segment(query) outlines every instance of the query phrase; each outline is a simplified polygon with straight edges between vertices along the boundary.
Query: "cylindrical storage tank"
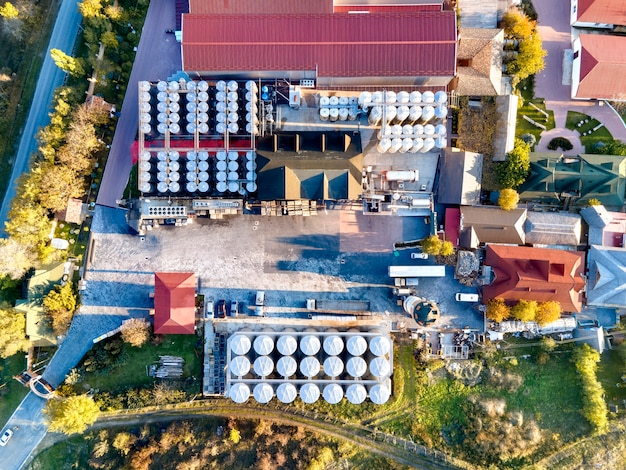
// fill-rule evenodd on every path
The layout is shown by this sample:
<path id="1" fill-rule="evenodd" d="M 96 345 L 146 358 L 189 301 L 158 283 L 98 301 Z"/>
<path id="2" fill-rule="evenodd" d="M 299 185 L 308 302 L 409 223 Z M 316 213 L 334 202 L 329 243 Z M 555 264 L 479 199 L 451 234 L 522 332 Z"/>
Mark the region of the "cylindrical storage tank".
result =
<path id="1" fill-rule="evenodd" d="M 227 98 L 227 97 L 226 93 L 222 91 L 218 91 L 216 94 L 216 100 L 219 102 L 225 102 Z"/>
<path id="2" fill-rule="evenodd" d="M 197 116 L 195 112 L 190 112 L 186 114 L 186 119 L 188 123 L 192 123 L 196 122 L 197 118 Z"/>
<path id="3" fill-rule="evenodd" d="M 146 123 L 142 123 L 140 126 L 140 131 L 144 134 L 148 134 L 152 132 L 152 128 L 150 124 Z"/>
<path id="4" fill-rule="evenodd" d="M 139 156 L 140 160 L 143 161 L 149 161 L 151 157 L 151 155 L 149 151 L 142 151 Z"/>
<path id="5" fill-rule="evenodd" d="M 444 91 L 437 91 L 434 95 L 434 100 L 436 103 L 445 105 L 447 102 L 447 93 Z"/>
<path id="6" fill-rule="evenodd" d="M 263 404 L 268 403 L 272 399 L 274 394 L 273 389 L 270 384 L 264 383 L 258 383 L 254 388 L 253 394 L 256 401 Z"/>
<path id="7" fill-rule="evenodd" d="M 189 181 L 193 181 L 195 182 L 197 178 L 197 173 L 196 175 L 195 171 L 189 171 L 186 175 L 186 180 Z"/>
<path id="8" fill-rule="evenodd" d="M 426 124 L 424 127 L 424 134 L 429 137 L 434 135 L 435 133 L 435 126 L 431 124 Z"/>
<path id="9" fill-rule="evenodd" d="M 174 181 L 171 181 L 168 186 L 168 190 L 173 193 L 177 193 L 180 189 L 180 186 L 178 182 Z"/>
<path id="10" fill-rule="evenodd" d="M 377 146 L 377 151 L 380 153 L 384 153 L 388 152 L 390 147 L 391 147 L 391 139 L 387 138 L 383 138 L 385 139 L 380 140 Z"/>
<path id="11" fill-rule="evenodd" d="M 238 192 L 238 191 L 240 187 L 238 182 L 234 181 L 230 181 L 229 183 L 228 181 L 228 191 L 233 192 Z"/>
<path id="12" fill-rule="evenodd" d="M 227 128 L 226 124 L 222 123 L 224 122 L 218 122 L 216 126 L 216 130 L 219 134 L 223 134 L 226 132 Z"/>
<path id="13" fill-rule="evenodd" d="M 225 182 L 227 178 L 227 176 L 226 172 L 218 171 L 216 175 L 216 179 L 219 181 Z"/>
<path id="14" fill-rule="evenodd" d="M 346 121 L 348 118 L 348 108 L 340 108 L 339 111 L 339 120 L 344 121 Z"/>
<path id="15" fill-rule="evenodd" d="M 170 132 L 174 134 L 178 134 L 180 131 L 180 125 L 177 123 L 171 123 L 168 128 Z"/>
<path id="16" fill-rule="evenodd" d="M 257 186 L 255 182 L 247 182 L 245 186 L 247 191 L 250 193 L 252 193 L 256 192 L 257 188 Z"/>
<path id="17" fill-rule="evenodd" d="M 193 134 L 196 132 L 197 128 L 196 124 L 192 122 L 191 122 L 186 125 L 186 130 L 188 134 Z"/>
<path id="18" fill-rule="evenodd" d="M 349 103 L 349 98 L 346 96 L 340 96 L 339 99 L 339 105 L 342 106 L 347 106 Z"/>
<path id="19" fill-rule="evenodd" d="M 258 89 L 256 82 L 252 80 L 250 80 L 246 82 L 245 86 L 246 90 L 251 92 L 255 93 L 259 90 Z"/>
<path id="20" fill-rule="evenodd" d="M 266 335 L 260 335 L 255 338 L 254 343 L 254 349 L 257 354 L 262 355 L 268 355 L 273 351 L 274 347 L 274 341 L 270 336 Z"/>
<path id="21" fill-rule="evenodd" d="M 199 172 L 207 172 L 209 168 L 209 164 L 208 161 L 199 161 L 198 163 L 198 167 L 197 167 Z"/>
<path id="22" fill-rule="evenodd" d="M 170 113 L 169 116 L 170 122 L 174 123 L 178 123 L 180 120 L 180 115 L 177 113 Z"/>
<path id="23" fill-rule="evenodd" d="M 389 361 L 385 358 L 381 357 L 376 357 L 370 361 L 369 368 L 371 374 L 375 377 L 380 378 L 384 378 L 389 376 L 391 372 Z"/>
<path id="24" fill-rule="evenodd" d="M 161 102 L 165 102 L 167 101 L 169 97 L 168 93 L 164 91 L 160 91 L 157 95 L 157 100 Z"/>
<path id="25" fill-rule="evenodd" d="M 399 125 L 400 124 L 396 124 L 390 127 L 390 131 L 392 136 L 401 136 L 403 133 L 403 126 Z"/>
<path id="26" fill-rule="evenodd" d="M 208 191 L 209 189 L 209 184 L 205 181 L 201 181 L 198 185 L 198 191 L 201 191 L 199 192 L 204 193 Z"/>
<path id="27" fill-rule="evenodd" d="M 236 113 L 229 113 L 227 116 L 227 118 L 228 122 L 232 123 L 236 123 L 238 121 L 239 117 L 240 116 Z"/>
<path id="28" fill-rule="evenodd" d="M 159 172 L 158 171 L 157 176 L 158 181 L 162 182 L 166 182 L 168 179 L 168 174 L 165 172 Z"/>
<path id="29" fill-rule="evenodd" d="M 145 193 L 149 193 L 153 191 L 153 186 L 147 181 L 140 184 L 139 187 L 140 192 Z"/>
<path id="30" fill-rule="evenodd" d="M 358 101 L 358 105 L 363 108 L 368 107 L 372 100 L 372 95 L 371 93 L 367 91 L 363 91 L 359 96 Z"/>
<path id="31" fill-rule="evenodd" d="M 310 378 L 314 377 L 318 375 L 320 371 L 320 364 L 318 359 L 312 356 L 308 356 L 303 359 L 300 363 L 300 373 L 305 377 Z"/>
<path id="32" fill-rule="evenodd" d="M 414 91 L 410 93 L 409 98 L 409 102 L 411 103 L 418 104 L 422 102 L 422 94 L 418 91 Z"/>
<path id="33" fill-rule="evenodd" d="M 383 125 L 378 132 L 378 139 L 381 140 L 385 138 L 390 138 L 392 134 L 391 128 L 392 127 L 387 125 Z"/>
<path id="34" fill-rule="evenodd" d="M 388 181 L 394 181 L 413 182 L 419 180 L 419 174 L 418 170 L 388 170 L 385 174 L 385 179 Z"/>
<path id="35" fill-rule="evenodd" d="M 435 138 L 435 146 L 438 148 L 442 149 L 446 147 L 447 145 L 447 138 L 444 136 L 440 136 Z"/>
<path id="36" fill-rule="evenodd" d="M 409 116 L 410 112 L 410 108 L 406 105 L 402 105 L 397 107 L 397 111 L 395 119 L 396 124 L 397 123 L 401 123 L 405 121 Z"/>
<path id="37" fill-rule="evenodd" d="M 346 393 L 346 397 L 350 403 L 357 405 L 363 403 L 367 396 L 367 391 L 363 385 L 359 384 L 351 384 L 347 389 Z"/>
<path id="38" fill-rule="evenodd" d="M 220 150 L 216 152 L 216 157 L 218 161 L 223 161 L 227 159 L 227 152 L 224 150 Z"/>
<path id="39" fill-rule="evenodd" d="M 316 402 L 319 399 L 320 393 L 319 387 L 313 383 L 305 383 L 301 388 L 300 386 L 299 394 L 302 401 L 307 404 L 311 404 Z"/>
<path id="40" fill-rule="evenodd" d="M 409 103 L 410 99 L 410 94 L 406 91 L 401 91 L 397 93 L 397 102 L 400 104 L 404 104 Z"/>
<path id="41" fill-rule="evenodd" d="M 371 102 L 374 104 L 379 104 L 383 103 L 383 93 L 380 91 L 375 91 L 377 92 L 373 92 L 371 96 Z"/>
<path id="42" fill-rule="evenodd" d="M 431 91 L 425 91 L 422 95 L 422 101 L 426 103 L 434 103 L 435 101 L 435 96 L 433 92 Z"/>
<path id="43" fill-rule="evenodd" d="M 220 80 L 216 82 L 216 87 L 217 91 L 225 91 L 227 87 L 227 83 L 223 80 Z"/>
<path id="44" fill-rule="evenodd" d="M 179 112 L 181 108 L 179 103 L 171 103 L 169 107 L 169 112 L 172 113 L 179 113 Z M 206 104 L 205 102 L 204 104 Z"/>
<path id="45" fill-rule="evenodd" d="M 276 393 L 277 398 L 283 403 L 287 404 L 293 402 L 297 396 L 297 389 L 293 384 L 289 383 L 283 383 L 278 386 Z"/>
<path id="46" fill-rule="evenodd" d="M 427 123 L 429 121 L 434 118 L 435 112 L 433 107 L 431 106 L 424 106 L 422 112 L 421 122 L 423 123 Z"/>
<path id="47" fill-rule="evenodd" d="M 209 109 L 209 106 L 207 102 L 201 102 L 197 104 L 197 111 L 200 113 L 207 113 Z"/>
<path id="48" fill-rule="evenodd" d="M 242 377 L 248 374 L 250 370 L 251 365 L 249 359 L 245 356 L 239 355 L 233 357 L 230 362 L 229 370 L 233 377 Z"/>
<path id="49" fill-rule="evenodd" d="M 222 193 L 227 191 L 228 187 L 227 183 L 223 181 L 219 181 L 216 185 L 216 188 L 218 192 Z"/>
<path id="50" fill-rule="evenodd" d="M 255 171 L 257 167 L 256 161 L 252 161 L 248 160 L 246 163 L 246 170 L 249 171 Z"/>
<path id="51" fill-rule="evenodd" d="M 167 82 L 163 81 L 158 81 L 156 87 L 159 92 L 167 90 L 168 86 Z"/>
<path id="52" fill-rule="evenodd" d="M 233 171 L 232 171 L 228 173 L 227 181 L 235 181 L 239 179 L 238 173 Z"/>
<path id="53" fill-rule="evenodd" d="M 404 136 L 408 136 L 413 135 L 413 126 L 409 124 L 402 126 L 402 135 Z"/>
<path id="54" fill-rule="evenodd" d="M 320 111 L 320 118 L 322 121 L 326 121 L 329 119 L 330 113 L 330 112 L 329 108 L 321 108 Z"/>
<path id="55" fill-rule="evenodd" d="M 300 340 L 300 349 L 302 353 L 309 356 L 317 354 L 319 352 L 321 345 L 320 341 L 318 337 L 313 335 L 305 335 Z"/>
<path id="56" fill-rule="evenodd" d="M 254 373 L 259 377 L 264 378 L 268 376 L 272 373 L 274 368 L 274 364 L 272 360 L 269 356 L 263 355 L 258 357 L 254 362 Z"/>
<path id="57" fill-rule="evenodd" d="M 257 102 L 258 102 L 258 98 L 256 94 L 256 92 L 252 92 L 248 91 L 245 96 L 245 98 L 247 102 L 247 104 L 253 104 Z"/>
<path id="58" fill-rule="evenodd" d="M 239 127 L 237 123 L 236 122 L 232 122 L 228 124 L 228 129 L 229 133 L 234 134 L 235 134 L 239 131 Z"/>
<path id="59" fill-rule="evenodd" d="M 337 107 L 339 104 L 339 97 L 335 96 L 330 96 L 329 99 L 329 105 L 332 107 Z"/>
<path id="60" fill-rule="evenodd" d="M 333 356 L 340 355 L 344 348 L 343 340 L 337 335 L 332 335 L 326 337 L 323 344 L 324 350 L 328 355 Z"/>
<path id="61" fill-rule="evenodd" d="M 140 102 L 139 107 L 139 111 L 144 113 L 148 113 L 150 112 L 152 108 L 151 109 L 150 103 L 146 102 Z M 160 104 L 164 104 L 162 103 L 158 103 L 157 106 Z M 159 112 L 161 112 L 160 109 Z"/>
<path id="62" fill-rule="evenodd" d="M 177 174 L 180 168 L 180 165 L 178 161 L 170 161 L 169 165 L 170 177 L 175 173 Z"/>
<path id="63" fill-rule="evenodd" d="M 390 153 L 395 153 L 399 151 L 399 150 L 402 146 L 402 139 L 400 138 L 395 138 L 391 140 L 391 145 L 388 151 Z"/>
<path id="64" fill-rule="evenodd" d="M 371 338 L 369 342 L 369 348 L 372 353 L 376 356 L 383 356 L 389 353 L 391 349 L 391 342 L 389 338 L 385 336 L 376 336 Z M 415 179 L 404 181 L 413 181 L 417 180 L 417 170 L 410 170 L 410 172 L 414 172 Z"/>
<path id="65" fill-rule="evenodd" d="M 363 355 L 366 351 L 368 346 L 366 341 L 363 336 L 352 336 L 347 339 L 346 345 L 347 351 L 353 356 L 359 356 Z"/>
<path id="66" fill-rule="evenodd" d="M 358 116 L 358 112 L 357 108 L 349 108 L 348 111 L 348 120 L 356 120 L 357 116 Z"/>
<path id="67" fill-rule="evenodd" d="M 391 122 L 395 119 L 397 112 L 396 106 L 391 105 L 387 105 L 385 108 L 385 120 L 387 123 Z"/>
<path id="68" fill-rule="evenodd" d="M 227 170 L 228 164 L 227 162 L 222 160 L 218 160 L 216 164 L 216 167 L 219 172 L 224 172 Z"/>
<path id="69" fill-rule="evenodd" d="M 193 181 L 188 181 L 186 185 L 186 190 L 191 193 L 197 191 L 197 184 Z"/>
<path id="70" fill-rule="evenodd" d="M 247 123 L 246 126 L 246 133 L 250 134 L 251 135 L 258 135 L 259 133 L 258 126 L 252 123 Z"/>
<path id="71" fill-rule="evenodd" d="M 189 171 L 195 171 L 197 167 L 197 162 L 194 160 L 188 160 L 186 164 L 186 169 Z"/>
<path id="72" fill-rule="evenodd" d="M 321 96 L 320 99 L 320 106 L 323 107 L 328 107 L 330 104 L 330 97 L 326 96 Z"/>
<path id="73" fill-rule="evenodd" d="M 192 81 L 187 81 L 185 85 L 186 90 L 191 91 L 192 91 L 196 90 L 198 86 L 197 86 L 196 82 Z M 205 89 L 204 91 L 206 91 Z M 208 85 L 207 86 L 208 88 Z"/>
<path id="74" fill-rule="evenodd" d="M 256 173 L 253 171 L 248 171 L 246 174 L 246 180 L 251 181 L 256 181 L 257 177 Z"/>
<path id="75" fill-rule="evenodd" d="M 168 103 L 160 101 L 162 102 L 158 102 L 156 108 L 159 114 L 160 113 L 168 113 L 170 108 L 169 109 Z M 150 107 L 149 103 L 143 103 L 146 104 Z M 148 112 L 150 111 L 149 109 Z"/>
<path id="76" fill-rule="evenodd" d="M 409 111 L 408 122 L 413 123 L 420 119 L 422 115 L 422 110 L 421 106 L 420 106 L 415 105 L 410 107 Z"/>
<path id="77" fill-rule="evenodd" d="M 238 111 L 239 109 L 238 103 L 234 101 L 233 102 L 229 102 L 227 107 L 229 112 L 231 112 L 233 113 Z"/>
<path id="78" fill-rule="evenodd" d="M 191 102 L 196 102 L 197 100 L 197 93 L 195 92 L 188 92 L 186 95 L 186 99 L 188 103 Z"/>
<path id="79" fill-rule="evenodd" d="M 231 337 L 230 342 L 230 348 L 232 353 L 236 355 L 244 355 L 248 353 L 251 347 L 251 342 L 248 336 L 236 334 Z"/>
<path id="80" fill-rule="evenodd" d="M 141 91 L 145 92 L 149 91 L 151 87 L 150 82 L 146 81 L 140 81 L 139 84 L 139 91 Z M 158 90 L 161 91 L 163 90 Z"/>
<path id="81" fill-rule="evenodd" d="M 355 378 L 359 378 L 363 376 L 367 371 L 367 364 L 365 360 L 361 357 L 352 357 L 347 361 L 346 368 L 347 373 L 351 376 Z"/>
<path id="82" fill-rule="evenodd" d="M 253 124 L 258 124 L 259 120 L 255 113 L 247 113 L 246 116 L 246 121 Z"/>
<path id="83" fill-rule="evenodd" d="M 142 102 L 146 103 L 150 101 L 151 98 L 150 93 L 146 92 L 140 92 L 139 95 L 139 101 Z"/>
<path id="84" fill-rule="evenodd" d="M 229 394 L 230 399 L 237 403 L 243 403 L 247 401 L 250 396 L 250 390 L 247 384 L 238 382 L 232 385 L 230 389 Z"/>
<path id="85" fill-rule="evenodd" d="M 406 153 L 412 148 L 413 144 L 413 139 L 408 137 L 407 138 L 403 138 L 402 146 L 399 150 L 400 153 Z"/>
<path id="86" fill-rule="evenodd" d="M 424 126 L 420 124 L 416 124 L 415 126 L 414 124 L 414 135 L 421 136 L 425 135 L 424 134 Z"/>
<path id="87" fill-rule="evenodd" d="M 227 97 L 227 101 L 231 102 L 236 101 L 238 100 L 238 96 L 237 92 L 228 92 Z"/>
<path id="88" fill-rule="evenodd" d="M 329 384 L 324 387 L 323 396 L 326 402 L 330 404 L 336 404 L 340 402 L 343 397 L 343 390 L 340 385 L 336 384 Z"/>
<path id="89" fill-rule="evenodd" d="M 295 374 L 297 370 L 297 362 L 293 357 L 289 356 L 282 356 L 278 361 L 276 366 L 276 370 L 279 375 L 285 378 L 289 378 Z"/>
<path id="90" fill-rule="evenodd" d="M 448 110 L 446 106 L 440 105 L 435 108 L 435 117 L 439 119 L 445 119 L 447 116 Z"/>
<path id="91" fill-rule="evenodd" d="M 172 102 L 177 102 L 180 100 L 180 96 L 178 92 L 172 92 L 170 93 L 169 93 L 168 97 L 171 103 Z M 199 96 L 200 99 L 200 93 L 198 96 Z"/>
<path id="92" fill-rule="evenodd" d="M 385 102 L 391 104 L 395 104 L 397 100 L 397 96 L 396 92 L 392 91 L 386 91 L 385 96 Z"/>
<path id="93" fill-rule="evenodd" d="M 422 148 L 420 149 L 421 153 L 425 153 L 433 149 L 435 145 L 435 140 L 431 137 L 427 137 L 429 138 L 424 139 L 424 144 Z"/>
<path id="94" fill-rule="evenodd" d="M 283 335 L 277 340 L 276 347 L 279 353 L 284 356 L 289 356 L 295 353 L 297 349 L 298 345 L 297 346 L 297 341 L 293 336 L 289 335 Z"/>
<path id="95" fill-rule="evenodd" d="M 380 121 L 382 117 L 382 107 L 378 106 L 375 106 L 371 108 L 368 118 L 368 122 L 372 125 L 377 125 Z"/>
<path id="96" fill-rule="evenodd" d="M 198 155 L 198 160 L 203 161 L 207 161 L 209 157 L 209 155 L 207 151 L 199 151 L 197 155 Z"/>
<path id="97" fill-rule="evenodd" d="M 163 193 L 167 192 L 168 188 L 168 184 L 164 181 L 160 181 L 157 186 L 157 190 L 159 193 Z"/>
<path id="98" fill-rule="evenodd" d="M 245 106 L 246 111 L 251 113 L 255 114 L 258 112 L 258 108 L 256 104 L 252 102 L 247 102 Z"/>
<path id="99" fill-rule="evenodd" d="M 324 360 L 323 364 L 324 368 L 324 373 L 330 377 L 333 378 L 339 377 L 344 371 L 344 366 L 343 362 L 339 357 L 335 356 L 331 356 Z"/>
<path id="100" fill-rule="evenodd" d="M 209 87 L 208 83 L 206 81 L 202 80 L 197 83 L 197 89 L 200 91 L 208 91 Z"/>
<path id="101" fill-rule="evenodd" d="M 167 84 L 167 88 L 169 91 L 173 91 L 175 92 L 179 91 L 180 87 L 179 83 L 176 81 L 171 81 Z"/>
<path id="102" fill-rule="evenodd" d="M 151 115 L 149 113 L 145 112 L 140 114 L 140 122 L 143 123 L 150 123 L 151 119 Z"/>
<path id="103" fill-rule="evenodd" d="M 414 138 L 413 141 L 413 145 L 409 151 L 409 152 L 414 153 L 418 152 L 423 146 L 423 139 L 421 138 Z"/>
<path id="104" fill-rule="evenodd" d="M 158 161 L 157 164 L 157 170 L 160 172 L 166 172 L 168 168 L 168 162 L 166 161 Z M 149 167 L 147 171 L 149 171 L 150 168 Z M 149 162 L 148 165 L 150 165 Z"/>
<path id="105" fill-rule="evenodd" d="M 157 121 L 161 123 L 166 123 L 168 120 L 169 115 L 164 112 L 157 114 Z"/>
<path id="106" fill-rule="evenodd" d="M 227 85 L 227 88 L 229 92 L 237 91 L 238 87 L 238 83 L 236 81 L 232 80 L 230 80 Z"/>
<path id="107" fill-rule="evenodd" d="M 382 405 L 388 401 L 391 395 L 389 388 L 383 384 L 377 384 L 369 388 L 371 389 L 369 391 L 370 400 L 374 403 L 378 405 Z"/>
<path id="108" fill-rule="evenodd" d="M 202 182 L 204 181 L 208 181 L 209 177 L 209 175 L 207 171 L 201 171 L 203 172 L 199 172 L 197 176 L 198 180 L 198 181 Z"/>
<path id="109" fill-rule="evenodd" d="M 337 108 L 330 108 L 329 111 L 329 117 L 330 121 L 335 121 L 338 119 L 339 113 L 339 109 Z"/>
<path id="110" fill-rule="evenodd" d="M 190 161 L 193 160 L 197 160 L 197 152 L 193 151 L 188 151 L 186 154 L 186 159 Z"/>
<path id="111" fill-rule="evenodd" d="M 435 134 L 439 136 L 444 136 L 448 133 L 447 132 L 446 126 L 442 125 L 443 124 L 439 124 L 435 126 Z"/>

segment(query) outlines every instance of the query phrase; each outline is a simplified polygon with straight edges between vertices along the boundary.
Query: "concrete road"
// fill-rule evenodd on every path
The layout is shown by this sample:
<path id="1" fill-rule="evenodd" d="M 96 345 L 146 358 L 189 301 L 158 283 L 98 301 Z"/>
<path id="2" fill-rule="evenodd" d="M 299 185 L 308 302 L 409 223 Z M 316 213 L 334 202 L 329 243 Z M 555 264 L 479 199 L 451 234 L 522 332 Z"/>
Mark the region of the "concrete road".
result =
<path id="1" fill-rule="evenodd" d="M 180 44 L 176 42 L 174 35 L 165 33 L 165 29 L 173 29 L 175 25 L 175 2 L 164 0 L 151 0 L 134 63 L 116 131 L 103 175 L 101 187 L 97 200 L 98 204 L 117 208 L 117 200 L 122 198 L 124 189 L 127 184 L 130 171 L 132 166 L 130 152 L 130 147 L 136 138 L 138 127 L 138 95 L 137 82 L 143 80 L 155 80 L 166 79 L 182 68 Z"/>
<path id="2" fill-rule="evenodd" d="M 55 65 L 49 54 L 50 49 L 55 48 L 62 50 L 71 55 L 82 18 L 78 10 L 76 0 L 63 0 L 60 7 L 54 28 L 51 36 L 37 83 L 35 92 L 24 129 L 23 129 L 17 154 L 14 159 L 10 183 L 4 196 L 0 210 L 0 234 L 4 234 L 4 224 L 7 218 L 11 203 L 16 191 L 16 179 L 28 169 L 30 157 L 37 149 L 36 135 L 40 128 L 46 126 L 50 120 L 48 113 L 55 89 L 62 84 L 66 74 Z"/>

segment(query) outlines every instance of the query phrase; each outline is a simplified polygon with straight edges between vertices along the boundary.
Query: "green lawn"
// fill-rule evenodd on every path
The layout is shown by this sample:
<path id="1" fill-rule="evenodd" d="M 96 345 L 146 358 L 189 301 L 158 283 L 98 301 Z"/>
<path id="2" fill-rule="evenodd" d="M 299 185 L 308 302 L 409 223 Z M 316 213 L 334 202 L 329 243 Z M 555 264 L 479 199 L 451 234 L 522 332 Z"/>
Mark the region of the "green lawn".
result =
<path id="1" fill-rule="evenodd" d="M 584 145 L 587 153 L 592 153 L 594 144 L 598 142 L 607 142 L 613 140 L 613 138 L 609 131 L 604 126 L 593 132 L 592 129 L 599 125 L 599 121 L 585 114 L 572 111 L 568 111 L 566 122 L 566 128 L 578 131 L 580 135 L 582 144 Z M 590 133 L 588 132 L 592 131 L 590 135 L 583 136 L 583 134 Z M 577 125 L 582 122 L 580 127 Z"/>
<path id="2" fill-rule="evenodd" d="M 598 369 L 598 379 L 601 383 L 605 391 L 607 402 L 619 404 L 621 410 L 625 409 L 622 401 L 626 399 L 626 382 L 622 381 L 622 377 L 626 372 L 626 365 L 616 350 L 610 350 L 603 353 L 601 362 Z"/>
<path id="3" fill-rule="evenodd" d="M 533 134 L 539 143 L 541 133 L 544 130 L 535 126 L 523 118 L 524 114 L 536 122 L 546 126 L 546 131 L 555 128 L 554 112 L 546 110 L 543 97 L 530 100 L 524 99 L 524 104 L 518 108 L 516 128 L 516 137 L 526 133 Z M 529 104 L 530 102 L 548 113 L 548 118 L 534 108 Z"/>
<path id="4" fill-rule="evenodd" d="M 23 371 L 26 367 L 25 353 L 19 353 L 6 359 L 0 359 L 0 426 L 4 425 L 26 395 L 29 389 L 21 384 L 12 377 Z"/>

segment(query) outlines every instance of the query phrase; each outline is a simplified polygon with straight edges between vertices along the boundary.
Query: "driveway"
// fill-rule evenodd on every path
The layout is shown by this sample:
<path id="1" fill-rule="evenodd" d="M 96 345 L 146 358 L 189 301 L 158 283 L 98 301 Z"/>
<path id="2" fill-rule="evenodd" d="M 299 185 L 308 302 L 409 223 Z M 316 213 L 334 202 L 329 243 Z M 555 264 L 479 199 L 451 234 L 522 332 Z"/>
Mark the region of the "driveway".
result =
<path id="1" fill-rule="evenodd" d="M 550 0 L 548 1 L 537 1 L 533 3 L 538 14 L 538 30 L 542 40 L 544 49 L 548 52 L 545 69 L 535 76 L 535 97 L 543 97 L 546 101 L 546 107 L 554 112 L 557 129 L 564 129 L 568 111 L 575 111 L 592 116 L 605 125 L 615 139 L 626 142 L 626 128 L 620 117 L 608 106 L 600 101 L 571 100 L 570 78 L 564 76 L 563 57 L 566 49 L 571 49 L 571 28 L 569 24 L 570 0 Z M 565 67 L 568 72 L 572 67 Z"/>

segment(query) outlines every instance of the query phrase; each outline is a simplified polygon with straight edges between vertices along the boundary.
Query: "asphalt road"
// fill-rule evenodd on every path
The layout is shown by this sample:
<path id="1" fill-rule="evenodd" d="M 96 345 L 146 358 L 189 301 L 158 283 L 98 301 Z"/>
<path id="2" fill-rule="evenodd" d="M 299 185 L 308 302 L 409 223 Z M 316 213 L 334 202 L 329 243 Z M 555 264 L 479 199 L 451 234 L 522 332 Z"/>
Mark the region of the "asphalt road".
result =
<path id="1" fill-rule="evenodd" d="M 175 2 L 164 0 L 151 0 L 149 9 L 144 26 L 116 131 L 103 175 L 101 187 L 97 199 L 97 204 L 112 207 L 117 207 L 117 200 L 122 198 L 132 165 L 130 153 L 130 148 L 136 137 L 138 126 L 138 93 L 137 82 L 143 80 L 157 80 L 166 79 L 174 73 L 182 69 L 180 44 L 175 41 L 174 35 L 165 33 L 165 29 L 173 29 L 175 25 Z"/>
<path id="2" fill-rule="evenodd" d="M 4 234 L 4 223 L 6 222 L 11 203 L 16 191 L 16 179 L 28 169 L 30 157 L 37 149 L 37 142 L 35 137 L 40 128 L 46 126 L 50 120 L 48 113 L 55 89 L 64 83 L 65 73 L 56 66 L 50 56 L 49 50 L 55 47 L 71 55 L 82 18 L 78 10 L 76 0 L 64 0 L 61 4 L 37 83 L 37 85 L 26 123 L 21 136 L 18 152 L 14 159 L 10 183 L 4 196 L 0 210 L 0 235 Z"/>

